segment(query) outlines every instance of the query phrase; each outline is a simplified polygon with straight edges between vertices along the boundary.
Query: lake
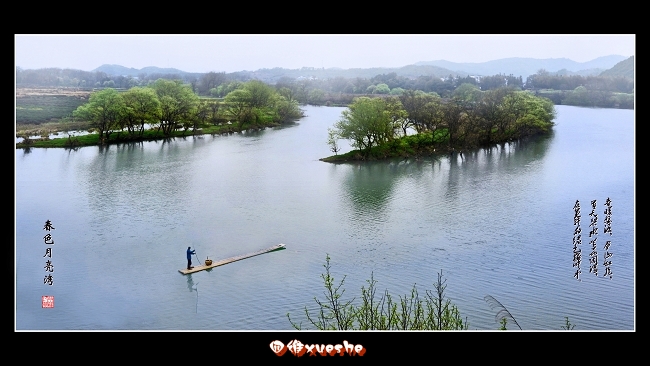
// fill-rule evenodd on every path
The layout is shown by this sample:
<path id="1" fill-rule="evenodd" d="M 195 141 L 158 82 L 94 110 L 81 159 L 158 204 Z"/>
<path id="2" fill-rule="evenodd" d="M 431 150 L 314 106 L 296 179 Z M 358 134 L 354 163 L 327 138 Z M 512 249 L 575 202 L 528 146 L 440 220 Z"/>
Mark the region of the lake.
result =
<path id="1" fill-rule="evenodd" d="M 335 281 L 345 277 L 345 298 L 358 298 L 372 272 L 380 292 L 386 289 L 395 297 L 409 294 L 415 283 L 421 295 L 432 288 L 441 269 L 447 281 L 447 294 L 473 330 L 494 330 L 500 327 L 484 297 L 490 294 L 507 308 L 524 330 L 560 330 L 566 315 L 577 330 L 635 330 L 634 141 L 634 111 L 558 106 L 555 131 L 549 136 L 454 155 L 349 164 L 330 164 L 317 160 L 330 155 L 326 134 L 345 108 L 305 106 L 306 117 L 291 125 L 255 132 L 215 136 L 210 135 L 104 147 L 16 150 L 15 328 L 21 330 L 292 330 L 287 314 L 310 330 L 303 309 L 316 310 L 315 297 L 323 298 L 322 268 L 329 253 Z M 185 250 L 191 245 L 199 258 L 217 260 L 260 250 L 279 243 L 287 244 L 285 250 L 268 253 L 189 275 L 177 272 L 187 265 Z M 575 279 L 573 246 L 576 200 L 580 204 L 582 239 L 581 275 Z M 596 237 L 597 275 L 590 273 L 590 213 L 595 199 L 598 233 Z M 606 199 L 611 201 L 611 235 L 604 232 Z M 42 308 L 42 296 L 54 296 L 54 308 Z M 611 254 L 609 266 L 604 266 L 606 252 Z M 43 230 L 48 219 L 54 230 Z M 351 147 L 342 141 L 343 153 Z M 43 283 L 50 274 L 53 284 Z"/>

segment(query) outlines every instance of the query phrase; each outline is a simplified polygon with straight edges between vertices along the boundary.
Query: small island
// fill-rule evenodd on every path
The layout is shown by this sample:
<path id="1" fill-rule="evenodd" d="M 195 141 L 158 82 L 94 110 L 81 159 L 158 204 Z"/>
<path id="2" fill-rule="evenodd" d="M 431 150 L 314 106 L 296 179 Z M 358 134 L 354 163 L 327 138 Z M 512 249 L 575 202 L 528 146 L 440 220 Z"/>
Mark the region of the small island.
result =
<path id="1" fill-rule="evenodd" d="M 373 98 L 361 97 L 354 100 L 347 110 L 343 111 L 341 117 L 328 132 L 328 143 L 334 155 L 319 160 L 327 162 L 340 162 L 420 156 L 448 152 L 469 150 L 551 132 L 556 114 L 553 102 L 546 98 L 536 96 L 532 93 L 511 88 L 499 88 L 483 92 L 469 83 L 458 87 L 451 98 L 441 98 L 436 94 L 410 90 L 397 97 Z M 354 150 L 345 154 L 338 155 L 340 138 L 350 140 Z"/>

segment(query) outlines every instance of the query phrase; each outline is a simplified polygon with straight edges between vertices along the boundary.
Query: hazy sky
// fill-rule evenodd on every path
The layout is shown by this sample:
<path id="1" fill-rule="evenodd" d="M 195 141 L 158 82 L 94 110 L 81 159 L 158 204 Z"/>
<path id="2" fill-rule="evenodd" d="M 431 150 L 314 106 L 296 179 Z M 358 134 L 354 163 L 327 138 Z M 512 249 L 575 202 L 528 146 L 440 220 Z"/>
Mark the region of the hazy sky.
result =
<path id="1" fill-rule="evenodd" d="M 615 35 L 15 35 L 15 65 L 25 69 L 34 69 L 50 67 L 79 69 L 90 71 L 104 64 L 115 64 L 138 69 L 149 66 L 176 68 L 188 72 L 230 72 L 279 67 L 293 69 L 304 67 L 344 68 L 399 67 L 422 61 L 445 60 L 456 62 L 482 62 L 511 57 L 548 58 L 566 58 L 579 62 L 586 62 L 598 57 L 611 55 L 632 56 L 635 52 L 635 35 Z"/>

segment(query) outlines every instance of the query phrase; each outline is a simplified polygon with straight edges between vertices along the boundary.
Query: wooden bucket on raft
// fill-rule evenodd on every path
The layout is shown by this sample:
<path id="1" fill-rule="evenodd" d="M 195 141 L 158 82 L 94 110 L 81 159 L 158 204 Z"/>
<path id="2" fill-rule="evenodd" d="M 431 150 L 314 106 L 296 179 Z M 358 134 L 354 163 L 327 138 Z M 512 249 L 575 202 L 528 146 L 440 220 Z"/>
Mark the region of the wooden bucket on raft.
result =
<path id="1" fill-rule="evenodd" d="M 213 261 L 210 259 L 206 259 L 205 261 L 205 265 L 208 266 L 212 265 Z"/>

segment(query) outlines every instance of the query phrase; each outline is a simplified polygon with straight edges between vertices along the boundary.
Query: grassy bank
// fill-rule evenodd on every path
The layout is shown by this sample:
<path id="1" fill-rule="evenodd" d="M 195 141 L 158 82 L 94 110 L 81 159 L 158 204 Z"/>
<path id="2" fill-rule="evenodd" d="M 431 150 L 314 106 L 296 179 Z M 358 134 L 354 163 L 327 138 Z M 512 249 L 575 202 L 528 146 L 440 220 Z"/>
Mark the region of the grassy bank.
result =
<path id="1" fill-rule="evenodd" d="M 234 125 L 205 125 L 195 131 L 189 130 L 177 130 L 168 135 L 156 129 L 146 130 L 141 137 L 139 133 L 131 134 L 126 131 L 116 131 L 110 134 L 109 138 L 104 144 L 115 144 L 133 142 L 158 140 L 175 137 L 182 137 L 195 135 L 216 134 L 223 134 L 239 132 L 246 130 L 251 130 L 262 129 L 268 127 L 278 126 L 280 124 L 267 124 L 261 127 L 246 124 L 241 127 Z M 96 132 L 88 135 L 72 137 L 64 137 L 51 139 L 45 138 L 25 140 L 16 144 L 16 148 L 38 147 L 39 148 L 73 148 L 85 146 L 92 146 L 99 145 L 99 136 Z"/>
<path id="2" fill-rule="evenodd" d="M 418 134 L 402 137 L 369 149 L 361 150 L 354 150 L 343 154 L 335 155 L 319 159 L 321 161 L 333 163 L 340 163 L 356 161 L 371 161 L 395 158 L 404 158 L 429 156 L 439 154 L 448 154 L 454 152 L 470 151 L 476 149 L 490 146 L 511 141 L 510 139 L 488 145 L 466 146 L 460 144 L 453 146 L 449 146 L 449 139 L 446 133 L 446 128 L 435 132 L 435 138 L 432 138 L 432 132 L 423 132 Z"/>
<path id="3" fill-rule="evenodd" d="M 413 135 L 402 137 L 369 149 L 361 150 L 354 150 L 344 154 L 335 155 L 320 159 L 320 161 L 336 163 L 355 161 L 365 161 L 380 160 L 394 158 L 401 158 L 427 156 L 434 154 L 448 153 L 459 149 L 448 146 L 448 138 L 444 129 L 436 132 L 434 140 L 431 132 L 425 132 Z"/>

